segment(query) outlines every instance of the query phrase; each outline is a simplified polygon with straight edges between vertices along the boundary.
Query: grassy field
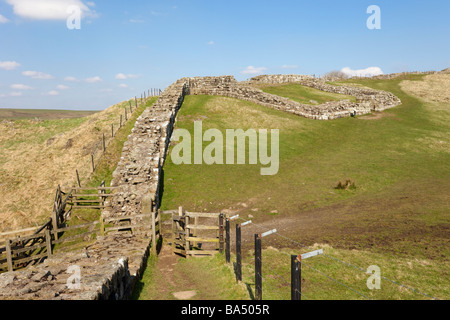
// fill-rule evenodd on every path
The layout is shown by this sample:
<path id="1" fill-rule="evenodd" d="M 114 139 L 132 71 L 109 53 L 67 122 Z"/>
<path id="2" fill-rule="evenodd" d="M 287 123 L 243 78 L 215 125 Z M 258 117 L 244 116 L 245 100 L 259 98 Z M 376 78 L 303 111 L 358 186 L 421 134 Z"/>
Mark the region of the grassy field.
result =
<path id="1" fill-rule="evenodd" d="M 259 128 L 280 130 L 280 170 L 276 176 L 260 176 L 261 165 L 174 165 L 169 157 L 165 167 L 163 209 L 174 209 L 181 205 L 191 211 L 226 212 L 237 213 L 246 219 L 250 218 L 267 229 L 277 228 L 280 233 L 294 240 L 308 245 L 321 244 L 344 259 L 359 265 L 364 269 L 373 264 L 381 266 L 385 276 L 439 298 L 450 298 L 450 291 L 441 283 L 448 283 L 449 278 L 450 176 L 450 141 L 449 130 L 450 110 L 445 103 L 420 99 L 404 88 L 406 83 L 415 84 L 425 83 L 423 76 L 409 76 L 392 80 L 351 80 L 356 84 L 392 92 L 402 100 L 403 105 L 381 113 L 329 121 L 315 121 L 276 111 L 252 103 L 224 97 L 187 96 L 180 111 L 177 126 L 193 132 L 193 120 L 203 120 L 203 130 L 214 128 L 221 130 Z M 311 285 L 304 293 L 316 299 L 357 298 L 326 287 L 326 278 Z M 400 288 L 392 289 L 383 286 L 374 298 L 395 299 L 412 299 L 425 298 L 420 295 L 410 296 L 408 291 Z M 274 236 L 264 241 L 264 245 L 298 252 L 302 249 Z M 338 278 L 344 268 L 324 264 L 319 269 Z M 339 182 L 348 179 L 355 183 L 355 188 L 347 190 L 335 189 Z M 252 233 L 246 242 L 247 250 L 252 249 Z M 281 273 L 289 280 L 289 273 L 285 270 Z M 350 280 L 344 276 L 343 282 Z"/>
<path id="2" fill-rule="evenodd" d="M 99 111 L 82 111 L 60 110 L 54 110 L 32 109 L 8 109 L 0 108 L 0 120 L 11 120 L 34 119 L 46 120 L 65 119 L 80 118 L 88 116 L 96 113 Z"/>

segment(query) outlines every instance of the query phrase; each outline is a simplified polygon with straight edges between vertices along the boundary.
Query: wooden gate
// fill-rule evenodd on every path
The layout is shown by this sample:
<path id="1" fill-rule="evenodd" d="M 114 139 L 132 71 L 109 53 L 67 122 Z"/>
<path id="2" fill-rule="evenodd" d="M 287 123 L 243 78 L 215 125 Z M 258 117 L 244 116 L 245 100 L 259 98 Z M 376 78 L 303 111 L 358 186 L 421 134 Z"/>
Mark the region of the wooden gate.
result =
<path id="1" fill-rule="evenodd" d="M 203 213 L 187 212 L 180 206 L 178 213 L 172 213 L 172 233 L 173 237 L 172 244 L 173 252 L 184 256 L 187 258 L 193 256 L 197 257 L 214 255 L 218 253 L 222 253 L 224 249 L 224 231 L 225 215 L 220 213 Z"/>

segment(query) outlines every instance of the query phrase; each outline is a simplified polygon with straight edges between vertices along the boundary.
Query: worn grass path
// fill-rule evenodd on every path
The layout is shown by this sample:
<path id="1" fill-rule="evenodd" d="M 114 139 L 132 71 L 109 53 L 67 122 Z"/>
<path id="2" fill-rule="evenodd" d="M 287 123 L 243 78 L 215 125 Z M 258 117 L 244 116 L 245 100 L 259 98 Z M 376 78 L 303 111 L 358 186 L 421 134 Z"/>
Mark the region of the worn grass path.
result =
<path id="1" fill-rule="evenodd" d="M 236 283 L 234 273 L 231 266 L 225 265 L 224 256 L 219 254 L 215 257 L 197 258 L 186 259 L 183 257 L 173 254 L 170 244 L 164 241 L 157 257 L 153 256 L 149 258 L 147 267 L 142 278 L 136 287 L 132 298 L 135 300 L 240 300 L 248 300 L 249 296 L 245 287 Z"/>

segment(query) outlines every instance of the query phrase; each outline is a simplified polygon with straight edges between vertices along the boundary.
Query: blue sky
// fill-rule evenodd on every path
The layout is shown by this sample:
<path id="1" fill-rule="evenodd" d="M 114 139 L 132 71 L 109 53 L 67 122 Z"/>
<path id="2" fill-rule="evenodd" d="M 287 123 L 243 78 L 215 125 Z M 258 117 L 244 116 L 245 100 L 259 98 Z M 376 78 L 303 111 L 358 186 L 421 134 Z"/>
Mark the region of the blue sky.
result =
<path id="1" fill-rule="evenodd" d="M 450 2 L 446 0 L 415 1 L 411 0 L 363 0 L 273 1 L 195 0 L 187 1 L 49 0 L 0 0 L 0 108 L 28 108 L 100 110 L 152 88 L 165 88 L 179 78 L 187 76 L 233 75 L 240 81 L 259 74 L 323 74 L 329 71 L 347 68 L 354 70 L 376 67 L 386 72 L 441 70 L 450 66 Z M 74 4 L 82 8 L 83 16 L 80 30 L 68 30 L 66 23 L 69 14 L 59 12 L 57 8 Z M 367 29 L 366 22 L 370 16 L 366 9 L 371 5 L 378 5 L 381 11 L 381 30 Z"/>

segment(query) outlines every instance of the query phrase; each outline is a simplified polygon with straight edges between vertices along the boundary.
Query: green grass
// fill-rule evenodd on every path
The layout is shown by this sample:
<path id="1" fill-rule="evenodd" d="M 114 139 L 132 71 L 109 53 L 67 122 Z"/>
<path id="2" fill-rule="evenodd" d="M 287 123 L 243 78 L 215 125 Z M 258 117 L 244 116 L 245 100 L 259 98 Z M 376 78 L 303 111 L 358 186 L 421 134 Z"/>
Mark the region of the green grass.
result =
<path id="1" fill-rule="evenodd" d="M 449 206 L 450 182 L 450 153 L 430 143 L 430 139 L 449 142 L 449 113 L 434 113 L 432 106 L 403 92 L 398 84 L 404 79 L 421 81 L 420 75 L 391 80 L 353 80 L 353 82 L 376 89 L 390 91 L 402 100 L 402 105 L 379 114 L 374 121 L 365 116 L 327 121 L 309 120 L 236 99 L 206 96 L 187 96 L 181 109 L 176 127 L 193 131 L 193 120 L 203 120 L 203 131 L 215 127 L 223 132 L 227 129 L 270 128 L 280 129 L 280 170 L 276 176 L 260 176 L 261 165 L 174 165 L 169 156 L 165 166 L 163 209 L 172 209 L 182 206 L 189 210 L 215 212 L 228 208 L 246 218 L 251 213 L 255 222 L 280 225 L 283 234 L 308 245 L 316 243 L 329 244 L 336 250 L 348 254 L 358 249 L 359 255 L 350 258 L 368 266 L 369 256 L 388 263 L 385 268 L 399 267 L 408 272 L 405 279 L 410 279 L 410 285 L 442 298 L 448 298 L 450 293 L 434 283 L 439 279 L 449 280 L 447 257 L 450 255 L 448 233 L 450 227 Z M 405 269 L 405 263 L 412 259 L 424 260 L 427 265 L 426 271 Z M 355 188 L 350 190 L 336 190 L 337 183 L 347 179 L 355 181 Z M 392 291 L 375 298 L 418 298 L 406 295 L 401 297 Z M 324 266 L 326 272 L 336 272 L 330 267 Z M 280 214 L 269 214 L 276 209 Z M 336 295 L 328 298 L 337 299 L 341 296 Z M 392 280 L 398 276 L 394 271 Z M 325 298 L 317 293 L 316 298 Z M 210 143 L 204 142 L 204 148 Z"/>
<path id="2" fill-rule="evenodd" d="M 303 86 L 299 84 L 286 84 L 288 85 L 266 86 L 260 88 L 265 92 L 288 98 L 294 101 L 304 104 L 321 104 L 327 102 L 347 99 L 353 101 L 357 100 L 352 96 L 345 95 L 326 92 L 322 91 L 312 88 Z"/>

